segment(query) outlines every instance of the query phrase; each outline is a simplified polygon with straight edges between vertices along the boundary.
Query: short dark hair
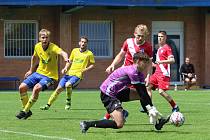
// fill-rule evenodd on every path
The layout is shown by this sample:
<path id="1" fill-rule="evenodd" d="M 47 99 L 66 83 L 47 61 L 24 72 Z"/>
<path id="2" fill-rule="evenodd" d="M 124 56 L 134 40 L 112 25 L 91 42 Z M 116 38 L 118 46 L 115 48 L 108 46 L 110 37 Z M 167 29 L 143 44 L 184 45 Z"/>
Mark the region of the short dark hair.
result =
<path id="1" fill-rule="evenodd" d="M 135 53 L 133 57 L 134 64 L 137 60 L 145 61 L 146 61 L 146 62 L 150 60 L 149 56 L 147 54 L 143 52 L 137 52 L 139 53 Z"/>
<path id="2" fill-rule="evenodd" d="M 79 40 L 84 39 L 88 42 L 88 38 L 86 36 L 82 36 L 79 38 L 81 39 Z"/>
<path id="3" fill-rule="evenodd" d="M 167 35 L 166 31 L 160 31 L 157 33 L 160 33 L 164 35 Z"/>

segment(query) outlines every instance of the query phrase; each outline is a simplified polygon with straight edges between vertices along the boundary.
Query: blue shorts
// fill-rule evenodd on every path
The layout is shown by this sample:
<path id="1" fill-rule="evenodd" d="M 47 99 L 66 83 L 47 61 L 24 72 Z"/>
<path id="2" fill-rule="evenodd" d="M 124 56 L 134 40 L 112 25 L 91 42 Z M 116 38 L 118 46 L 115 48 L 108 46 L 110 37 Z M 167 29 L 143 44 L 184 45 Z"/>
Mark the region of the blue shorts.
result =
<path id="1" fill-rule="evenodd" d="M 81 79 L 79 77 L 75 76 L 72 76 L 66 75 L 64 76 L 63 76 L 59 83 L 59 87 L 60 86 L 63 88 L 65 88 L 65 84 L 68 82 L 71 82 L 69 83 L 73 86 L 71 87 L 74 88 L 80 83 Z"/>
<path id="2" fill-rule="evenodd" d="M 24 80 L 23 83 L 25 83 L 29 88 L 33 88 L 38 82 L 42 87 L 42 89 L 43 91 L 53 84 L 54 84 L 54 80 L 46 76 L 40 74 L 36 72 L 34 72 L 34 73 L 27 77 L 28 78 Z"/>

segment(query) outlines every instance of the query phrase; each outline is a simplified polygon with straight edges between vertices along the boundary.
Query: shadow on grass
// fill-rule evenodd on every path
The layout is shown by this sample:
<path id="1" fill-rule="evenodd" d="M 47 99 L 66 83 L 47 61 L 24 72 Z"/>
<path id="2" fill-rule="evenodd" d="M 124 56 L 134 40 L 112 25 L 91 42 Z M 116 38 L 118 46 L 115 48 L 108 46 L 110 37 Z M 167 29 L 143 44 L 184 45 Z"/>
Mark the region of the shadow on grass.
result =
<path id="1" fill-rule="evenodd" d="M 110 131 L 107 133 L 116 133 L 121 134 L 126 133 L 130 134 L 128 133 L 150 133 L 165 134 L 173 134 L 171 133 L 178 134 L 192 134 L 192 132 L 188 132 L 180 130 L 180 131 L 175 130 L 173 131 L 167 131 L 159 130 L 161 131 L 155 130 L 121 130 L 117 131 L 110 132 Z M 97 131 L 90 131 L 87 133 L 93 133 L 91 134 L 96 133 L 103 133 L 100 131 L 101 132 Z M 103 129 L 102 131 L 104 132 Z"/>
<path id="2" fill-rule="evenodd" d="M 146 123 L 134 123 L 136 124 L 132 123 L 134 124 L 130 123 L 127 123 L 124 125 L 129 126 L 133 126 L 144 125 L 148 126 L 146 125 L 151 125 L 152 127 L 152 124 Z M 168 123 L 163 126 L 171 125 L 173 124 Z M 186 124 L 186 123 L 184 125 L 189 125 L 187 126 L 193 125 L 188 123 Z"/>
<path id="3" fill-rule="evenodd" d="M 106 110 L 104 108 L 102 109 L 90 108 L 83 109 L 85 108 L 81 109 L 70 109 L 73 110 Z"/>
<path id="4" fill-rule="evenodd" d="M 42 110 L 45 111 L 52 111 L 56 112 L 61 111 L 81 111 L 79 110 L 84 111 L 88 111 L 91 110 L 89 111 L 96 110 L 100 110 L 98 111 L 105 110 L 104 108 L 72 108 L 69 110 L 64 110 L 64 108 L 52 108 L 48 110 Z"/>
<path id="5" fill-rule="evenodd" d="M 44 118 L 37 118 L 39 119 L 35 118 L 36 119 L 32 118 L 34 119 L 30 118 L 31 121 L 35 120 L 33 121 L 42 120 L 73 120 L 71 121 L 77 120 L 81 121 L 86 120 L 94 120 L 94 118 L 89 119 L 91 118 L 76 118 L 68 117 L 70 118 L 65 117 L 61 118 L 63 117 L 57 117 L 51 118 L 53 117 L 49 118 L 51 117 L 48 117 Z M 96 118 L 95 120 L 97 120 Z"/>
<path id="6" fill-rule="evenodd" d="M 173 131 L 167 131 L 159 130 L 161 131 L 155 130 L 129 130 L 121 131 L 123 130 L 115 132 L 118 133 L 130 133 L 143 132 L 144 133 L 145 132 L 152 133 L 156 132 L 154 133 L 169 133 L 184 134 L 192 134 L 192 132 L 185 132 L 180 130 L 180 131 L 175 130 Z"/>

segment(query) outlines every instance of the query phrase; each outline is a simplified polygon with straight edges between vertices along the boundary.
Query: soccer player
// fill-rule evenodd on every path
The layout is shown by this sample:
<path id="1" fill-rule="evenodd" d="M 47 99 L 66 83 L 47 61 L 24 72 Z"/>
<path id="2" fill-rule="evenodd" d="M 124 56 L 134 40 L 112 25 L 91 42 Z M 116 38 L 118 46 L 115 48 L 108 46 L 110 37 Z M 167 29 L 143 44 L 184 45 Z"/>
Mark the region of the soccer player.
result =
<path id="1" fill-rule="evenodd" d="M 67 53 L 63 51 L 63 50 L 53 43 L 50 42 L 50 31 L 46 30 L 47 29 L 42 29 L 39 33 L 39 42 L 35 45 L 34 52 L 31 59 L 31 65 L 29 70 L 25 75 L 25 80 L 20 84 L 19 89 L 20 96 L 23 108 L 23 110 L 19 112 L 16 116 L 18 119 L 26 119 L 32 115 L 31 108 L 37 100 L 39 96 L 40 91 L 42 91 L 46 90 L 49 86 L 53 84 L 54 80 L 58 80 L 58 55 L 61 55 L 66 62 L 68 63 L 68 57 Z M 32 95 L 29 100 L 29 98 L 27 92 L 29 88 L 33 88 L 32 93 Z"/>
<path id="2" fill-rule="evenodd" d="M 148 113 L 150 117 L 150 123 L 154 124 L 156 129 L 160 130 L 164 124 L 168 121 L 168 117 L 167 119 L 161 118 L 158 122 L 158 117 L 161 116 L 161 115 L 153 105 L 151 99 L 148 94 L 146 89 L 144 79 L 145 81 L 144 76 L 142 72 L 145 68 L 145 66 L 149 64 L 150 58 L 145 53 L 141 52 L 134 54 L 133 59 L 134 64 L 127 66 L 121 67 L 117 69 L 111 74 L 108 77 L 102 84 L 100 87 L 101 93 L 100 97 L 102 102 L 108 113 L 110 113 L 112 120 L 106 120 L 106 119 L 95 121 L 82 121 L 80 122 L 80 126 L 82 133 L 85 133 L 90 127 L 103 128 L 110 128 L 117 129 L 122 128 L 125 122 L 125 118 L 129 115 L 127 111 L 123 109 L 121 102 L 124 102 L 136 100 L 140 100 L 142 101 L 142 105 L 146 107 L 148 111 Z M 135 89 L 129 87 L 131 83 Z"/>
<path id="3" fill-rule="evenodd" d="M 124 57 L 124 62 L 123 66 L 133 65 L 133 55 L 137 52 L 145 52 L 151 59 L 152 60 L 153 53 L 152 52 L 152 47 L 150 43 L 146 41 L 146 39 L 149 34 L 147 26 L 143 24 L 140 24 L 136 26 L 134 32 L 134 38 L 129 38 L 125 40 L 121 49 L 121 50 L 114 59 L 110 66 L 106 69 L 106 72 L 110 74 L 115 68 L 122 60 Z M 149 76 L 152 72 L 152 61 L 151 64 L 146 71 L 145 76 L 147 73 L 146 80 L 146 85 L 147 85 L 149 80 Z M 107 112 L 104 117 L 104 119 L 109 119 L 110 117 L 110 116 Z"/>
<path id="4" fill-rule="evenodd" d="M 134 38 L 129 38 L 125 40 L 121 49 L 121 50 L 114 59 L 110 66 L 106 69 L 106 72 L 110 74 L 115 69 L 116 65 L 117 65 L 122 61 L 123 57 L 124 59 L 125 57 L 123 66 L 133 65 L 133 55 L 138 52 L 143 52 L 147 54 L 148 56 L 152 58 L 152 47 L 150 43 L 146 41 L 146 39 L 149 34 L 148 30 L 146 25 L 142 24 L 135 26 L 134 34 Z"/>
<path id="5" fill-rule="evenodd" d="M 71 53 L 69 60 L 70 60 L 68 64 L 67 62 L 66 65 L 62 71 L 63 74 L 66 73 L 66 75 L 62 77 L 57 88 L 56 89 L 52 94 L 48 101 L 48 103 L 44 106 L 39 108 L 42 110 L 48 110 L 52 104 L 57 98 L 60 93 L 65 89 L 66 89 L 66 93 L 67 97 L 65 109 L 68 110 L 69 110 L 71 106 L 71 102 L 72 88 L 74 88 L 79 84 L 82 79 L 84 74 L 88 71 L 94 68 L 94 64 L 95 62 L 93 53 L 89 50 L 87 49 L 88 39 L 88 38 L 84 36 L 80 38 L 79 44 L 79 48 L 74 48 L 72 52 Z"/>
<path id="6" fill-rule="evenodd" d="M 167 35 L 165 31 L 159 31 L 158 34 L 158 43 L 159 47 L 156 56 L 156 68 L 155 73 L 151 75 L 148 88 L 148 92 L 151 94 L 152 89 L 154 89 L 158 88 L 159 90 L 160 95 L 162 95 L 170 104 L 172 108 L 172 112 L 176 112 L 179 111 L 179 108 L 175 102 L 170 95 L 165 92 L 169 89 L 170 75 L 170 64 L 174 63 L 175 61 L 174 57 L 172 53 L 171 47 L 167 44 L 166 45 Z"/>

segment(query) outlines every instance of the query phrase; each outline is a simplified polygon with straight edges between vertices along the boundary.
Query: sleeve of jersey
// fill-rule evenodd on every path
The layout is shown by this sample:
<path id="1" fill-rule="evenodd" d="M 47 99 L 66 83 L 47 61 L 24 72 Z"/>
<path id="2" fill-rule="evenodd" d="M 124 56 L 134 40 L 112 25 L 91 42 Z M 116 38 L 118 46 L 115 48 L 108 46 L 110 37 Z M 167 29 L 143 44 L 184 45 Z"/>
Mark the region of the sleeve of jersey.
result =
<path id="1" fill-rule="evenodd" d="M 58 54 L 63 50 L 56 45 L 53 45 L 53 51 L 57 54 Z"/>
<path id="2" fill-rule="evenodd" d="M 183 73 L 183 65 L 181 65 L 180 72 L 181 73 Z"/>
<path id="3" fill-rule="evenodd" d="M 153 57 L 153 53 L 151 44 L 148 44 L 148 54 L 151 59 Z"/>
<path id="4" fill-rule="evenodd" d="M 127 52 L 128 48 L 127 39 L 126 42 L 125 40 L 121 49 L 121 52 Z"/>
<path id="5" fill-rule="evenodd" d="M 173 56 L 172 52 L 171 47 L 168 46 L 167 49 L 167 53 L 168 57 Z"/>
<path id="6" fill-rule="evenodd" d="M 194 65 L 192 63 L 192 73 L 195 73 Z"/>
<path id="7" fill-rule="evenodd" d="M 75 52 L 75 49 L 72 50 L 69 60 L 70 58 L 70 61 L 73 61 L 74 56 Z"/>
<path id="8" fill-rule="evenodd" d="M 91 51 L 90 58 L 90 63 L 95 63 L 95 61 L 93 53 Z"/>

